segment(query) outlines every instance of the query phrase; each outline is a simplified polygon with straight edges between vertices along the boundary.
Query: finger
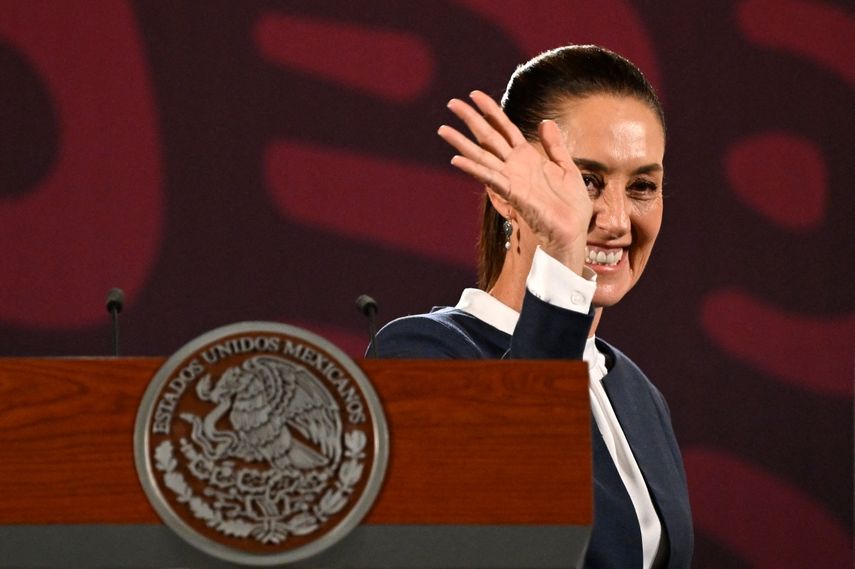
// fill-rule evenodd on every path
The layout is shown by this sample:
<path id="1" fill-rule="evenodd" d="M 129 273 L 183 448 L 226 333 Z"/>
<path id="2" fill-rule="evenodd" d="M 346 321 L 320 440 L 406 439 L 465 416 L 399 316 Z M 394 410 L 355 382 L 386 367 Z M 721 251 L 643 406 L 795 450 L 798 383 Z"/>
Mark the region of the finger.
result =
<path id="1" fill-rule="evenodd" d="M 458 99 L 452 99 L 447 106 L 454 114 L 464 122 L 480 145 L 488 150 L 498 157 L 503 159 L 509 155 L 511 151 L 511 146 L 504 136 L 491 125 L 487 121 L 481 114 L 468 104 Z"/>
<path id="2" fill-rule="evenodd" d="M 549 159 L 557 164 L 569 172 L 578 172 L 578 169 L 572 159 L 570 146 L 573 142 L 569 142 L 555 122 L 551 120 L 543 120 L 539 126 L 539 135 L 541 144 Z"/>
<path id="3" fill-rule="evenodd" d="M 500 173 L 492 169 L 486 167 L 464 156 L 456 155 L 451 159 L 451 164 L 455 167 L 474 178 L 481 183 L 487 186 L 501 196 L 507 198 L 509 194 L 509 182 L 507 178 Z"/>
<path id="4" fill-rule="evenodd" d="M 437 133 L 443 140 L 453 147 L 462 155 L 484 166 L 494 170 L 501 170 L 505 164 L 501 160 L 492 153 L 477 145 L 464 135 L 452 127 L 443 124 L 438 130 Z"/>
<path id="5" fill-rule="evenodd" d="M 488 95 L 480 91 L 476 90 L 470 93 L 470 97 L 491 125 L 502 134 L 503 137 L 509 142 L 511 146 L 517 146 L 526 142 L 525 137 L 519 129 L 507 116 L 501 107 Z"/>

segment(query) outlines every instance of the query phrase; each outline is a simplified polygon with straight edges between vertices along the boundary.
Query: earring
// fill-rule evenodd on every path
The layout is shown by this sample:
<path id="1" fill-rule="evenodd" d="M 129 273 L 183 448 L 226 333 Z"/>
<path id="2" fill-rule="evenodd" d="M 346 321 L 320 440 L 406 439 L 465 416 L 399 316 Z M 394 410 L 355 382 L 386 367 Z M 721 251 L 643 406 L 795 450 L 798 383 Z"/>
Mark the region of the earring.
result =
<path id="1" fill-rule="evenodd" d="M 505 219 L 502 225 L 502 230 L 505 238 L 505 242 L 504 246 L 506 251 L 510 250 L 511 245 L 510 241 L 513 230 L 512 224 L 509 220 Z"/>

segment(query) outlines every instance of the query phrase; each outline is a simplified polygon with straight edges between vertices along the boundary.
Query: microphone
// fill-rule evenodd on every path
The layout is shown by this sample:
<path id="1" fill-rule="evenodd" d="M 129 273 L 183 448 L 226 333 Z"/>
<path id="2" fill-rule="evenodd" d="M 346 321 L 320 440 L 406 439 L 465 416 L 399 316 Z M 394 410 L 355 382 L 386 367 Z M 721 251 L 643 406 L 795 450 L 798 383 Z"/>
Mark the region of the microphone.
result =
<path id="1" fill-rule="evenodd" d="M 113 339 L 113 355 L 119 357 L 119 335 L 118 314 L 122 311 L 124 300 L 124 292 L 119 288 L 111 288 L 107 294 L 106 301 L 106 309 L 111 315 Z"/>
<path id="2" fill-rule="evenodd" d="M 356 305 L 360 312 L 368 318 L 369 326 L 369 336 L 370 344 L 369 353 L 371 358 L 377 358 L 376 333 L 377 333 L 375 317 L 378 311 L 378 306 L 375 300 L 366 294 L 361 294 L 356 300 Z"/>

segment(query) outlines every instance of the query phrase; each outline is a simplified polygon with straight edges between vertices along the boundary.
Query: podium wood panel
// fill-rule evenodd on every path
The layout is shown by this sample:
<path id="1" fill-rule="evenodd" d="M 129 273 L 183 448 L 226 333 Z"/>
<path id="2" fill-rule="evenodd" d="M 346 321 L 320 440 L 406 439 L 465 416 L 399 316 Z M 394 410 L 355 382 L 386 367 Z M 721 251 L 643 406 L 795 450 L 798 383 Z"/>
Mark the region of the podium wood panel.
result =
<path id="1" fill-rule="evenodd" d="M 587 397 L 587 371 L 580 361 L 492 361 L 362 360 L 357 363 L 366 371 L 383 402 L 391 437 L 390 458 L 383 489 L 364 524 L 591 524 L 592 517 L 589 403 Z M 143 393 L 164 358 L 43 359 L 1 358 L 0 375 L 0 524 L 160 524 L 138 482 L 133 456 L 133 431 L 137 409 Z"/>

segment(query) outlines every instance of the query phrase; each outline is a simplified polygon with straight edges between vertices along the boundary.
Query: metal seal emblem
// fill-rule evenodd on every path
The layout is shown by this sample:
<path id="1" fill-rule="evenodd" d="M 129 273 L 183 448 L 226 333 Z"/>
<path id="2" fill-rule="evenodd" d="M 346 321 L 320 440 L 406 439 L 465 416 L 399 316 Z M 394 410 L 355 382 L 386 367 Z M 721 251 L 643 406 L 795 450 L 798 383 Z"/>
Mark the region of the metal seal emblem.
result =
<path id="1" fill-rule="evenodd" d="M 192 545 L 222 560 L 251 565 L 271 565 L 298 561 L 327 549 L 355 528 L 373 504 L 382 484 L 388 456 L 388 431 L 380 402 L 368 379 L 349 357 L 323 338 L 293 326 L 264 322 L 243 322 L 213 330 L 191 341 L 166 361 L 153 378 L 144 395 L 137 415 L 134 445 L 136 468 L 146 495 L 165 524 Z"/>

